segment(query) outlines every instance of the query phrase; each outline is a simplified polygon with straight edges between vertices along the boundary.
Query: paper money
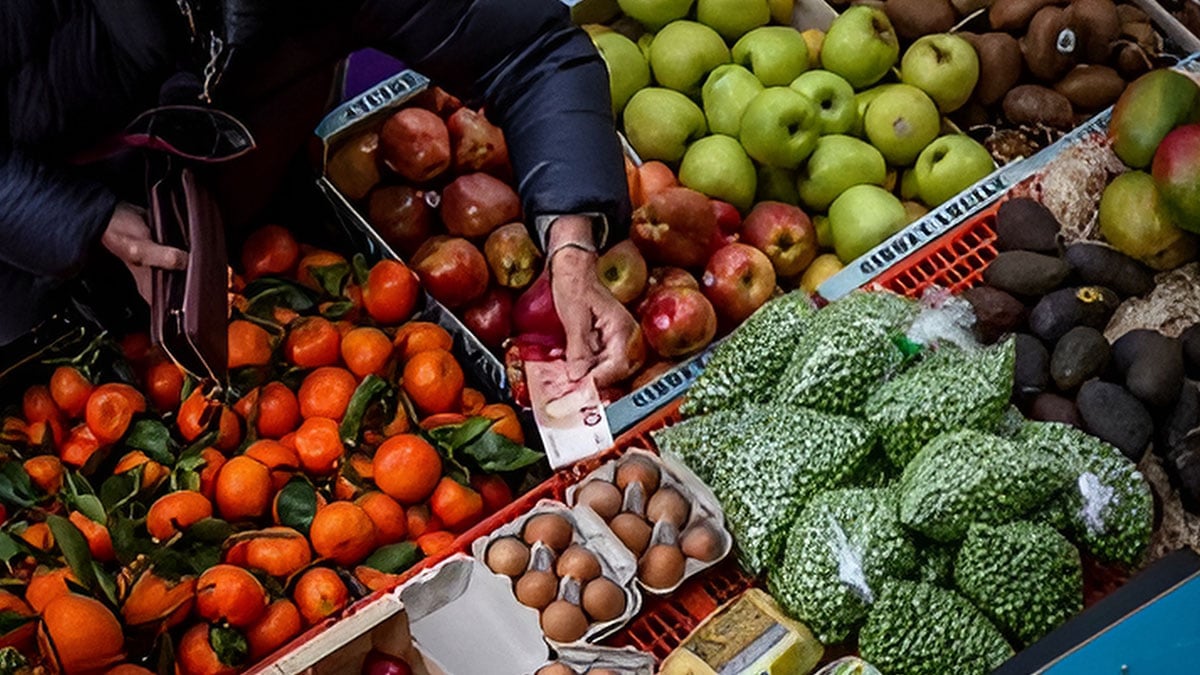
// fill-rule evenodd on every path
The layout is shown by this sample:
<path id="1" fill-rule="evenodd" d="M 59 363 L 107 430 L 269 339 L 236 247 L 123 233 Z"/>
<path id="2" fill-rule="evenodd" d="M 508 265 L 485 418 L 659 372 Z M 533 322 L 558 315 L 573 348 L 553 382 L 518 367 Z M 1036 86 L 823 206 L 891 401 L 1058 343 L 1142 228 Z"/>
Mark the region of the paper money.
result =
<path id="1" fill-rule="evenodd" d="M 525 363 L 525 372 L 535 421 L 544 445 L 548 460 L 552 467 L 560 468 L 608 450 L 614 443 L 606 415 L 593 378 L 589 376 L 577 381 L 570 381 L 565 360 L 542 362 L 531 361 Z"/>

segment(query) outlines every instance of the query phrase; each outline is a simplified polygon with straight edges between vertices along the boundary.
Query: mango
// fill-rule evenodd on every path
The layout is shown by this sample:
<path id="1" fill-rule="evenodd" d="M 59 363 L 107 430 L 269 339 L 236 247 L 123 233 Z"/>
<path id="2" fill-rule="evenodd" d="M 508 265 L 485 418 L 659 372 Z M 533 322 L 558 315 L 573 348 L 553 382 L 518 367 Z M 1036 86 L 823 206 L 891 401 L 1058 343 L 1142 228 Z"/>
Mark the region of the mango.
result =
<path id="1" fill-rule="evenodd" d="M 1200 233 L 1200 124 L 1188 124 L 1175 129 L 1168 134 L 1159 145 L 1154 157 L 1151 172 L 1162 199 L 1163 204 L 1177 226 L 1189 231 Z"/>
<path id="2" fill-rule="evenodd" d="M 1170 270 L 1194 258 L 1197 251 L 1197 240 L 1195 236 L 1178 228 L 1166 212 L 1154 181 L 1150 174 L 1139 171 L 1132 171 L 1117 177 L 1105 190 L 1102 196 L 1099 211 L 1100 233 L 1116 249 L 1156 270 Z"/>
<path id="3" fill-rule="evenodd" d="M 1115 152 L 1122 161 L 1133 168 L 1142 169 L 1149 166 L 1160 143 L 1169 132 L 1181 124 L 1200 122 L 1200 86 L 1183 74 L 1168 69 L 1161 69 L 1147 73 L 1130 84 L 1118 100 L 1113 110 L 1109 131 Z"/>

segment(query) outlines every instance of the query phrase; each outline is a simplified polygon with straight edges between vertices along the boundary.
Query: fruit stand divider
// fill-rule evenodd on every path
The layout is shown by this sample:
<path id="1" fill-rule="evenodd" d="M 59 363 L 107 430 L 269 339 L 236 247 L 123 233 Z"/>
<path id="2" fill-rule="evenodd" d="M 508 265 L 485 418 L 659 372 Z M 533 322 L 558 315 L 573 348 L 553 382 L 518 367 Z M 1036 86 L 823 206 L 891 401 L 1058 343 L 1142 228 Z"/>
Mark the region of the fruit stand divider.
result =
<path id="1" fill-rule="evenodd" d="M 1106 132 L 1112 112 L 1110 108 L 1096 115 L 1053 144 L 1030 157 L 1000 168 L 948 202 L 933 210 L 849 264 L 819 287 L 817 292 L 825 300 L 836 300 L 857 288 L 873 284 L 901 293 L 918 292 L 935 283 L 958 293 L 973 285 L 996 254 L 994 220 L 998 204 L 1014 187 L 1034 177 L 1063 152 L 1090 137 Z M 1177 63 L 1175 69 L 1200 80 L 1200 51 Z"/>

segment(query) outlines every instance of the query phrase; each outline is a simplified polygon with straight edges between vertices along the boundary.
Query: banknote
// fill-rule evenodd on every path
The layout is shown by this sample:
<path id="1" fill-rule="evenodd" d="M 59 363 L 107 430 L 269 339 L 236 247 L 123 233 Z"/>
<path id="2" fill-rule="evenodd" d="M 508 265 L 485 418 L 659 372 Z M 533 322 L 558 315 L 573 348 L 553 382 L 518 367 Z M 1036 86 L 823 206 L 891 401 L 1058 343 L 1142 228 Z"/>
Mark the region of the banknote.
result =
<path id="1" fill-rule="evenodd" d="M 613 439 L 606 415 L 594 381 L 590 375 L 576 381 L 569 379 L 565 360 L 543 362 L 531 361 L 525 363 L 525 371 L 535 421 L 544 445 L 548 460 L 552 467 L 559 468 L 603 452 L 612 446 Z"/>

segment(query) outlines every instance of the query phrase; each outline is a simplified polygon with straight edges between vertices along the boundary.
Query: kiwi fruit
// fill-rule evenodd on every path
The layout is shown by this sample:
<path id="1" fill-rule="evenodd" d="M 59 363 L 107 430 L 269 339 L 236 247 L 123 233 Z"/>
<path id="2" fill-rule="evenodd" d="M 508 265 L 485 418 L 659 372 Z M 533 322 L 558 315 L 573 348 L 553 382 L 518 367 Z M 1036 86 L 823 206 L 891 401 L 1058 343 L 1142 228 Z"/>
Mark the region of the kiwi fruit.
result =
<path id="1" fill-rule="evenodd" d="M 928 34 L 948 32 L 954 25 L 957 18 L 954 9 L 949 0 L 887 0 L 884 9 L 898 35 L 907 40 L 913 40 Z"/>
<path id="2" fill-rule="evenodd" d="M 1116 70 L 1108 66 L 1083 64 L 1075 67 L 1054 86 L 1055 91 L 1065 96 L 1077 110 L 1094 112 L 1104 109 L 1116 102 L 1126 86 L 1126 82 Z"/>
<path id="3" fill-rule="evenodd" d="M 1074 126 L 1074 116 L 1070 101 L 1066 97 L 1052 89 L 1038 85 L 1020 85 L 1009 91 L 1005 96 L 1002 105 L 1005 117 L 1011 122 L 1018 125 L 1042 125 L 1054 128 L 1068 129 Z"/>
<path id="4" fill-rule="evenodd" d="M 542 611 L 541 618 L 541 627 L 546 637 L 554 642 L 565 643 L 574 642 L 582 638 L 586 632 L 589 624 L 582 610 L 576 605 L 564 600 L 555 600 Z"/>
<path id="5" fill-rule="evenodd" d="M 683 532 L 680 542 L 682 551 L 686 557 L 706 562 L 710 562 L 718 558 L 721 553 L 721 540 L 718 534 L 709 524 L 700 522 Z"/>
<path id="6" fill-rule="evenodd" d="M 587 582 L 601 575 L 601 570 L 599 562 L 595 555 L 580 545 L 576 544 L 571 546 L 564 551 L 557 561 L 555 570 L 560 577 L 570 577 L 582 582 Z"/>
<path id="7" fill-rule="evenodd" d="M 1116 10 L 1119 18 L 1122 25 L 1130 23 L 1139 23 L 1137 22 L 1149 23 L 1150 19 L 1146 13 L 1140 8 L 1134 5 L 1126 3 L 1123 3 L 1116 6 Z"/>
<path id="8" fill-rule="evenodd" d="M 620 514 L 611 521 L 610 526 L 613 532 L 629 550 L 633 552 L 635 556 L 640 556 L 646 549 L 649 543 L 652 532 L 651 526 L 641 517 L 635 514 L 627 512 Z"/>
<path id="9" fill-rule="evenodd" d="M 659 544 L 649 548 L 639 561 L 638 577 L 648 587 L 654 589 L 667 589 L 676 585 L 683 577 L 685 566 L 685 557 L 679 547 L 672 545 Z"/>
<path id="10" fill-rule="evenodd" d="M 608 621 L 618 618 L 626 611 L 626 599 L 624 591 L 616 584 L 607 578 L 601 577 L 587 583 L 583 590 L 582 597 L 582 606 L 586 614 L 594 621 L 601 622 Z"/>
<path id="11" fill-rule="evenodd" d="M 962 33 L 958 34 L 970 42 L 978 54 L 980 66 L 980 73 L 974 95 L 976 101 L 988 106 L 998 103 L 1010 89 L 1014 87 L 1019 80 L 1023 69 L 1023 63 L 1020 43 L 1009 34 L 997 32 L 980 34 Z"/>
<path id="12" fill-rule="evenodd" d="M 614 484 L 600 480 L 593 480 L 583 485 L 575 494 L 575 504 L 583 504 L 590 508 L 605 521 L 609 521 L 620 511 L 622 504 L 622 493 Z"/>
<path id="13" fill-rule="evenodd" d="M 682 494 L 673 488 L 669 487 L 662 487 L 650 499 L 647 506 L 646 517 L 652 524 L 664 520 L 673 524 L 677 530 L 681 529 L 687 521 L 690 514 L 690 504 Z"/>
<path id="14" fill-rule="evenodd" d="M 1067 29 L 1064 10 L 1058 7 L 1044 7 L 1033 17 L 1026 34 L 1019 40 L 1027 69 L 1035 77 L 1046 82 L 1054 82 L 1061 78 L 1076 62 L 1078 47 L 1078 37 Z"/>
<path id="15" fill-rule="evenodd" d="M 559 554 L 570 545 L 573 537 L 573 528 L 570 522 L 560 515 L 551 513 L 544 513 L 535 516 L 527 521 L 523 530 L 523 538 L 526 543 L 532 546 L 536 542 L 541 542 Z"/>
<path id="16" fill-rule="evenodd" d="M 496 573 L 514 578 L 523 574 L 526 570 L 530 557 L 530 549 L 521 541 L 515 537 L 509 536 L 495 540 L 487 549 L 485 558 L 487 567 Z"/>
<path id="17" fill-rule="evenodd" d="M 1128 80 L 1135 80 L 1150 71 L 1153 66 L 1150 57 L 1146 55 L 1146 50 L 1139 46 L 1130 42 L 1117 45 L 1116 55 L 1112 60 L 1114 65 L 1121 76 Z"/>
<path id="18" fill-rule="evenodd" d="M 1073 0 L 1063 13 L 1063 21 L 1066 28 L 1074 31 L 1077 44 L 1075 54 L 1084 61 L 1091 63 L 1100 63 L 1107 59 L 1112 49 L 1112 44 L 1120 35 L 1122 27 L 1121 19 L 1113 0 Z"/>
<path id="19" fill-rule="evenodd" d="M 634 482 L 642 483 L 643 494 L 650 495 L 657 491 L 661 480 L 661 473 L 659 467 L 646 457 L 638 456 L 630 456 L 618 463 L 615 480 L 616 486 L 621 493 L 625 494 L 627 487 Z"/>
<path id="20" fill-rule="evenodd" d="M 534 570 L 526 573 L 518 579 L 515 588 L 516 597 L 521 604 L 538 609 L 542 609 L 554 601 L 558 590 L 558 578 L 551 572 L 543 570 Z"/>
<path id="21" fill-rule="evenodd" d="M 989 21 L 993 30 L 1002 31 L 1017 31 L 1027 26 L 1037 12 L 1047 6 L 1063 4 L 1066 0 L 995 0 L 989 11 Z"/>

